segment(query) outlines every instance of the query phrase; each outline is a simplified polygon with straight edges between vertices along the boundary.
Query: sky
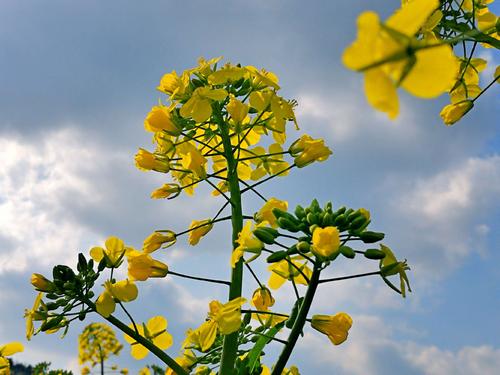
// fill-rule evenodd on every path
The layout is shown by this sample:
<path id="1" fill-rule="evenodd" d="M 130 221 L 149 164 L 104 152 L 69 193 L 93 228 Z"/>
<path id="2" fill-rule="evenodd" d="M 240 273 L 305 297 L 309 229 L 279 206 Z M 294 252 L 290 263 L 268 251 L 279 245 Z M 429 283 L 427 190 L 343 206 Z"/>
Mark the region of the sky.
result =
<path id="1" fill-rule="evenodd" d="M 371 9 L 386 17 L 399 5 L 399 1 L 351 1 L 347 2 L 278 0 L 270 1 L 126 1 L 2 0 L 0 8 L 0 344 L 20 340 L 26 349 L 14 359 L 27 364 L 50 360 L 55 367 L 78 370 L 77 337 L 85 323 L 103 320 L 96 314 L 83 324 L 75 324 L 63 341 L 56 335 L 38 335 L 26 343 L 23 310 L 31 306 L 36 295 L 28 281 L 32 272 L 50 275 L 54 264 L 75 265 L 76 255 L 104 242 L 108 236 L 116 235 L 137 248 L 154 229 L 184 230 L 195 219 L 211 217 L 222 203 L 201 187 L 193 199 L 184 196 L 168 201 L 152 201 L 149 193 L 166 181 L 162 175 L 142 172 L 134 168 L 133 157 L 139 147 L 152 148 L 150 137 L 143 129 L 143 119 L 162 95 L 155 89 L 162 75 L 174 69 L 180 71 L 196 65 L 197 58 L 224 56 L 225 61 L 263 67 L 279 75 L 282 96 L 298 100 L 297 117 L 302 131 L 324 139 L 334 152 L 330 160 L 293 172 L 285 179 L 276 179 L 262 188 L 263 194 L 287 200 L 291 206 L 308 204 L 313 198 L 339 206 L 365 207 L 371 211 L 373 229 L 387 233 L 384 242 L 411 265 L 410 280 L 413 292 L 403 300 L 376 277 L 321 286 L 311 312 L 326 315 L 345 310 L 355 320 L 346 343 L 334 347 L 325 336 L 307 328 L 290 363 L 296 364 L 303 374 L 371 375 L 388 374 L 422 374 L 429 375 L 492 374 L 500 365 L 500 268 L 500 129 L 498 125 L 499 85 L 483 95 L 469 115 L 453 127 L 445 127 L 437 114 L 448 99 L 420 100 L 400 92 L 401 114 L 394 122 L 369 107 L 364 99 L 362 76 L 342 67 L 341 52 L 355 37 L 355 19 L 361 11 Z M 169 277 L 140 284 L 140 298 L 128 306 L 138 321 L 160 313 L 167 317 L 175 341 L 168 353 L 176 357 L 186 329 L 197 326 L 204 319 L 210 299 L 226 299 L 224 288 Z M 229 230 L 218 226 L 195 248 L 182 239 L 173 247 L 157 255 L 175 271 L 228 279 Z M 340 261 L 327 272 L 331 276 L 367 271 L 373 263 Z M 151 355 L 141 362 L 132 360 L 127 345 L 117 361 L 135 373 L 142 366 L 155 362 Z M 492 62 L 481 78 L 487 83 L 500 59 L 499 52 L 483 49 L 480 53 Z M 285 307 L 293 298 L 291 288 L 281 288 L 275 295 L 278 307 Z M 261 203 L 250 195 L 244 206 L 252 214 Z M 265 267 L 255 266 L 262 279 L 267 278 Z M 256 287 L 248 277 L 246 296 Z M 266 361 L 271 362 L 274 351 L 270 349 Z"/>

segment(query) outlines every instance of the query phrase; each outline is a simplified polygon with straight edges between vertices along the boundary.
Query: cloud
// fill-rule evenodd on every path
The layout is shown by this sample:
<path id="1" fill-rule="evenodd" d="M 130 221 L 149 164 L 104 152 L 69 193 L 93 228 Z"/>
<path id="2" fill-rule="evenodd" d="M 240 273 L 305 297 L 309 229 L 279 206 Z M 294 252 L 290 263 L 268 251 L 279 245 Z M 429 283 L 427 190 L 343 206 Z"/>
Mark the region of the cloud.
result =
<path id="1" fill-rule="evenodd" d="M 407 234 L 409 242 L 419 244 L 419 250 L 414 253 L 416 257 L 413 261 L 419 262 L 424 273 L 426 269 L 432 273 L 438 269 L 445 273 L 460 264 L 464 258 L 475 253 L 484 254 L 485 250 L 480 244 L 490 235 L 491 218 L 498 212 L 500 193 L 500 155 L 494 155 L 481 158 L 475 157 L 465 159 L 463 162 L 427 178 L 417 178 L 409 182 L 407 192 L 401 192 L 399 197 L 394 201 L 392 209 L 399 212 L 414 223 L 414 230 Z"/>
<path id="2" fill-rule="evenodd" d="M 390 322 L 377 316 L 367 315 L 353 316 L 354 324 L 350 331 L 348 340 L 339 346 L 333 346 L 326 337 L 314 331 L 307 332 L 303 340 L 299 342 L 299 348 L 313 355 L 315 360 L 319 362 L 314 369 L 317 373 L 330 366 L 334 368 L 337 375 L 376 375 L 387 374 L 464 375 L 477 374 L 494 375 L 500 364 L 500 349 L 485 345 L 475 346 L 465 346 L 454 351 L 439 348 L 433 345 L 427 346 L 411 341 L 403 341 L 395 337 L 401 329 L 391 326 Z"/>

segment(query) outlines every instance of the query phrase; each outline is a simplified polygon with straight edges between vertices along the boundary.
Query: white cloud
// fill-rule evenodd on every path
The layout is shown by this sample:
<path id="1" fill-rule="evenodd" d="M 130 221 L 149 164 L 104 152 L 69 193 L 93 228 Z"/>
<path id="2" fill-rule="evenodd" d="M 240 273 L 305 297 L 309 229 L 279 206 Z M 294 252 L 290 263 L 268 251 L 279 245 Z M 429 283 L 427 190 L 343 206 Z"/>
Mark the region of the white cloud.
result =
<path id="1" fill-rule="evenodd" d="M 0 217 L 0 239 L 6 242 L 8 250 L 0 255 L 0 274 L 7 271 L 21 272 L 27 268 L 28 263 L 36 263 L 39 267 L 64 261 L 74 262 L 74 251 L 86 242 L 85 238 L 91 238 L 97 235 L 74 220 L 64 205 L 68 199 L 82 206 L 89 202 L 98 203 L 102 195 L 86 176 L 90 170 L 107 158 L 114 158 L 120 156 L 109 152 L 105 153 L 94 143 L 82 141 L 86 138 L 79 132 L 69 127 L 49 134 L 37 144 L 32 144 L 16 138 L 0 138 Z"/>
<path id="2" fill-rule="evenodd" d="M 353 375 L 406 374 L 445 375 L 493 375 L 500 366 L 500 349 L 485 345 L 473 347 L 469 346 L 461 348 L 455 351 L 442 349 L 435 346 L 421 345 L 411 341 L 399 341 L 394 338 L 396 331 L 401 330 L 393 327 L 387 322 L 376 316 L 361 315 L 353 316 L 354 324 L 350 331 L 348 340 L 340 346 L 332 346 L 326 336 L 314 331 L 307 332 L 304 338 L 300 343 L 298 349 L 312 354 L 318 362 L 318 368 L 333 366 L 340 369 L 334 373 Z"/>
<path id="3" fill-rule="evenodd" d="M 414 244 L 418 244 L 419 250 L 415 255 L 423 270 L 434 272 L 437 266 L 441 273 L 452 269 L 461 263 L 465 257 L 474 253 L 484 254 L 483 241 L 489 234 L 489 223 L 484 223 L 492 218 L 491 214 L 498 211 L 500 199 L 500 156 L 495 155 L 484 158 L 469 158 L 462 163 L 429 177 L 414 180 L 411 188 L 400 194 L 399 199 L 394 200 L 392 208 L 402 216 L 410 218 L 414 224 L 413 231 L 406 236 L 406 240 Z"/>

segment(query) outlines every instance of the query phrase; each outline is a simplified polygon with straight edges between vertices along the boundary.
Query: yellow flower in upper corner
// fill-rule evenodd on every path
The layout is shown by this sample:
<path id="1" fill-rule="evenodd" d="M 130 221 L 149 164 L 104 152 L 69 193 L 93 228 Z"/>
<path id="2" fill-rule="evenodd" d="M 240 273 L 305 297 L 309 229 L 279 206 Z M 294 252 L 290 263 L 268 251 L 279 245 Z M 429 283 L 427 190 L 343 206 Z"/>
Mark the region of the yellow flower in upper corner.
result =
<path id="1" fill-rule="evenodd" d="M 314 139 L 306 134 L 297 140 L 290 146 L 289 151 L 291 155 L 295 157 L 294 161 L 297 166 L 301 168 L 310 164 L 315 161 L 319 161 L 321 162 L 327 160 L 332 153 L 332 152 L 328 147 L 324 145 L 324 139 Z"/>
<path id="2" fill-rule="evenodd" d="M 164 317 L 160 316 L 155 316 L 148 320 L 147 324 L 137 325 L 136 327 L 140 335 L 144 337 L 162 350 L 168 349 L 173 343 L 173 337 L 166 331 L 168 323 Z M 124 335 L 125 340 L 131 345 L 131 354 L 134 359 L 140 360 L 146 357 L 149 352 L 147 348 L 135 341 L 135 339 L 127 335 Z M 134 329 L 133 323 L 128 326 L 133 329 Z"/>
<path id="3" fill-rule="evenodd" d="M 212 108 L 211 103 L 214 101 L 220 101 L 225 99 L 228 94 L 226 90 L 222 89 L 213 89 L 209 87 L 197 87 L 188 101 L 184 103 L 180 110 L 180 115 L 185 118 L 191 118 L 199 123 L 203 122 L 209 119 L 212 113 Z"/>
<path id="4" fill-rule="evenodd" d="M 181 129 L 175 124 L 171 116 L 170 109 L 164 106 L 154 106 L 147 116 L 144 122 L 144 126 L 147 131 L 153 132 L 157 132 L 164 131 L 171 135 L 175 136 L 180 134 Z"/>
<path id="5" fill-rule="evenodd" d="M 267 311 L 269 307 L 271 307 L 274 305 L 275 301 L 269 289 L 265 287 L 260 287 L 254 291 L 251 302 L 253 306 L 254 306 L 259 310 L 263 311 Z"/>
<path id="6" fill-rule="evenodd" d="M 311 279 L 312 271 L 307 265 L 307 260 L 304 263 L 300 262 L 304 260 L 301 256 L 291 257 L 290 262 L 285 259 L 269 265 L 268 269 L 271 273 L 268 284 L 271 289 L 278 289 L 288 280 L 294 280 L 295 283 L 304 285 L 308 285 L 306 278 Z"/>
<path id="7" fill-rule="evenodd" d="M 26 317 L 26 337 L 28 341 L 30 340 L 34 333 L 34 328 L 33 321 L 43 317 L 39 317 L 37 312 L 40 306 L 42 299 L 43 294 L 44 293 L 40 292 L 35 299 L 32 309 L 25 309 L 24 314 L 25 319 Z"/>
<path id="8" fill-rule="evenodd" d="M 104 285 L 105 289 L 98 298 L 95 304 L 97 312 L 104 317 L 108 317 L 114 312 L 116 305 L 115 299 L 116 299 L 122 302 L 128 302 L 132 301 L 136 299 L 138 295 L 138 290 L 136 285 L 130 280 L 126 279 L 126 280 L 119 281 L 114 284 L 107 280 Z"/>
<path id="9" fill-rule="evenodd" d="M 31 283 L 36 289 L 38 291 L 49 293 L 55 290 L 55 284 L 54 284 L 49 280 L 42 275 L 37 273 L 33 273 L 31 277 Z"/>
<path id="10" fill-rule="evenodd" d="M 174 197 L 178 195 L 181 191 L 181 187 L 177 184 L 171 183 L 166 183 L 159 188 L 155 190 L 151 193 L 151 198 L 154 199 L 169 198 L 173 193 Z"/>
<path id="11" fill-rule="evenodd" d="M 238 330 L 241 324 L 241 306 L 247 301 L 243 298 L 239 297 L 230 301 L 225 304 L 223 304 L 218 301 L 214 300 L 210 302 L 209 306 L 210 310 L 209 315 L 210 319 L 216 322 L 220 333 L 224 335 L 230 334 Z"/>
<path id="12" fill-rule="evenodd" d="M 0 374 L 5 375 L 10 375 L 10 362 L 6 357 L 25 350 L 22 344 L 18 342 L 11 342 L 0 347 Z"/>
<path id="13" fill-rule="evenodd" d="M 253 233 L 253 223 L 249 220 L 248 220 L 238 235 L 238 239 L 236 241 L 239 245 L 233 252 L 231 258 L 231 266 L 234 268 L 245 252 L 249 252 L 255 254 L 251 259 L 246 262 L 249 262 L 258 257 L 263 249 L 264 245 Z"/>
<path id="14" fill-rule="evenodd" d="M 197 244 L 203 236 L 204 236 L 213 228 L 213 224 L 211 219 L 207 219 L 199 221 L 193 220 L 189 228 L 190 229 L 189 236 L 189 244 L 193 246 Z"/>
<path id="15" fill-rule="evenodd" d="M 94 261 L 99 263 L 103 258 L 106 259 L 106 266 L 110 268 L 115 268 L 119 266 L 127 250 L 122 239 L 114 236 L 110 236 L 105 242 L 105 248 L 99 247 L 93 247 L 90 251 L 90 255 Z"/>
<path id="16" fill-rule="evenodd" d="M 334 345 L 338 345 L 342 343 L 346 340 L 348 336 L 348 332 L 352 325 L 353 321 L 351 317 L 347 313 L 341 312 L 332 316 L 324 315 L 313 315 L 311 325 L 312 327 L 322 333 L 327 335 L 330 340 Z"/>
<path id="17" fill-rule="evenodd" d="M 467 113 L 473 108 L 474 103 L 470 100 L 465 100 L 460 102 L 452 104 L 446 105 L 440 113 L 441 118 L 446 125 L 452 125 L 458 121 Z"/>
<path id="18" fill-rule="evenodd" d="M 327 226 L 329 227 L 321 228 L 319 227 L 314 230 L 312 238 L 312 243 L 311 250 L 315 255 L 325 259 L 327 259 L 334 255 L 338 250 L 340 246 L 340 240 L 338 228 L 333 226 Z"/>
<path id="19" fill-rule="evenodd" d="M 399 274 L 400 280 L 400 291 L 403 298 L 407 297 L 406 296 L 406 287 L 408 287 L 408 291 L 411 292 L 409 281 L 405 271 L 410 269 L 407 264 L 406 260 L 402 262 L 397 260 L 394 254 L 390 248 L 382 244 L 381 245 L 381 251 L 386 254 L 384 258 L 380 261 L 380 267 L 383 271 L 383 267 L 387 267 L 391 268 L 387 271 L 381 273 L 383 277 L 388 276 Z M 396 265 L 392 267 L 392 265 Z"/>
<path id="20" fill-rule="evenodd" d="M 390 119 L 397 117 L 399 110 L 399 106 L 396 88 L 400 85 L 413 95 L 424 98 L 433 98 L 450 89 L 456 79 L 458 68 L 458 62 L 450 46 L 439 41 L 428 32 L 423 40 L 418 40 L 414 37 L 439 6 L 439 0 L 420 0 L 406 3 L 389 18 L 385 23 L 381 23 L 377 14 L 369 11 L 361 14 L 358 18 L 358 39 L 345 50 L 342 58 L 344 65 L 351 69 L 365 72 L 365 91 L 368 102 L 377 109 L 387 113 Z"/>
<path id="21" fill-rule="evenodd" d="M 167 156 L 158 157 L 154 154 L 144 149 L 140 148 L 138 152 L 135 156 L 135 164 L 138 169 L 146 171 L 150 170 L 154 170 L 159 172 L 166 173 L 170 170 L 169 160 Z"/>
<path id="22" fill-rule="evenodd" d="M 255 215 L 255 220 L 259 223 L 266 221 L 271 227 L 276 228 L 277 226 L 277 220 L 272 211 L 275 207 L 283 211 L 287 211 L 288 207 L 288 202 L 272 197 L 267 201 Z"/>
<path id="23" fill-rule="evenodd" d="M 151 253 L 157 250 L 165 244 L 168 244 L 164 247 L 170 247 L 176 243 L 176 237 L 175 233 L 171 231 L 163 232 L 157 232 L 155 231 L 149 236 L 144 240 L 143 247 L 143 251 L 146 253 Z"/>
<path id="24" fill-rule="evenodd" d="M 144 281 L 151 277 L 155 277 L 160 278 L 165 277 L 168 273 L 168 267 L 166 264 L 152 258 L 149 254 L 134 250 L 127 253 L 127 257 L 128 261 L 128 275 L 130 280 L 133 281 L 137 280 L 140 281 Z"/>

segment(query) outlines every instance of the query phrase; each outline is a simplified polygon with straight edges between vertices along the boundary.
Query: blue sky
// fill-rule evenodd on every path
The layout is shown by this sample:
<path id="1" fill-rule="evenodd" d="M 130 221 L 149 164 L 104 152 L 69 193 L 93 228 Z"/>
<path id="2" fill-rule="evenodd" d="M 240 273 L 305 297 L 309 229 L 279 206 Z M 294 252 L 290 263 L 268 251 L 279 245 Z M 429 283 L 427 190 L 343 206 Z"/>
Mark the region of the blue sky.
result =
<path id="1" fill-rule="evenodd" d="M 292 173 L 263 187 L 265 194 L 288 200 L 291 207 L 313 199 L 371 209 L 374 228 L 388 233 L 385 242 L 410 263 L 413 293 L 404 301 L 377 278 L 334 284 L 321 289 L 313 309 L 315 313 L 349 312 L 355 320 L 347 343 L 334 348 L 325 337 L 308 329 L 293 360 L 305 374 L 491 374 L 500 364 L 499 284 L 500 164 L 499 85 L 482 97 L 468 117 L 450 129 L 441 124 L 438 114 L 447 97 L 427 102 L 401 93 L 401 116 L 393 123 L 367 106 L 362 90 L 362 77 L 344 68 L 339 61 L 342 51 L 355 37 L 355 17 L 367 8 L 386 16 L 399 5 L 398 1 L 305 2 L 297 1 L 123 1 L 3 0 L 0 6 L 0 333 L 0 344 L 24 338 L 23 308 L 31 306 L 34 294 L 28 280 L 32 272 L 48 273 L 55 263 L 75 264 L 76 254 L 100 243 L 112 234 L 137 247 L 156 228 L 186 229 L 192 219 L 203 219 L 216 212 L 220 202 L 207 198 L 208 189 L 201 189 L 195 198 L 161 202 L 149 200 L 149 192 L 163 183 L 161 176 L 139 172 L 132 164 L 137 148 L 151 146 L 142 124 L 145 116 L 161 95 L 155 90 L 161 75 L 174 69 L 181 71 L 196 64 L 197 58 L 223 55 L 227 61 L 268 68 L 279 76 L 283 96 L 299 100 L 297 116 L 302 130 L 325 139 L 335 153 L 328 161 Z M 209 300 L 226 298 L 224 289 L 168 278 L 141 285 L 139 301 L 129 305 L 140 321 L 160 312 L 169 319 L 169 330 L 177 340 L 169 352 L 175 356 L 185 330 L 202 322 Z M 194 249 L 183 240 L 160 256 L 176 271 L 227 277 L 227 229 L 217 228 Z M 75 325 L 64 340 L 51 336 L 36 336 L 15 359 L 29 364 L 47 359 L 60 367 L 76 369 L 77 333 L 83 326 Z M 356 266 L 341 262 L 329 271 L 333 276 L 366 269 L 367 263 Z M 134 370 L 151 361 L 133 362 L 125 348 L 119 362 Z M 283 307 L 291 298 L 291 290 L 284 288 L 275 297 Z M 500 64 L 499 52 L 481 51 L 495 66 Z M 261 203 L 251 197 L 246 203 L 250 213 Z M 248 293 L 256 287 L 249 280 Z"/>

